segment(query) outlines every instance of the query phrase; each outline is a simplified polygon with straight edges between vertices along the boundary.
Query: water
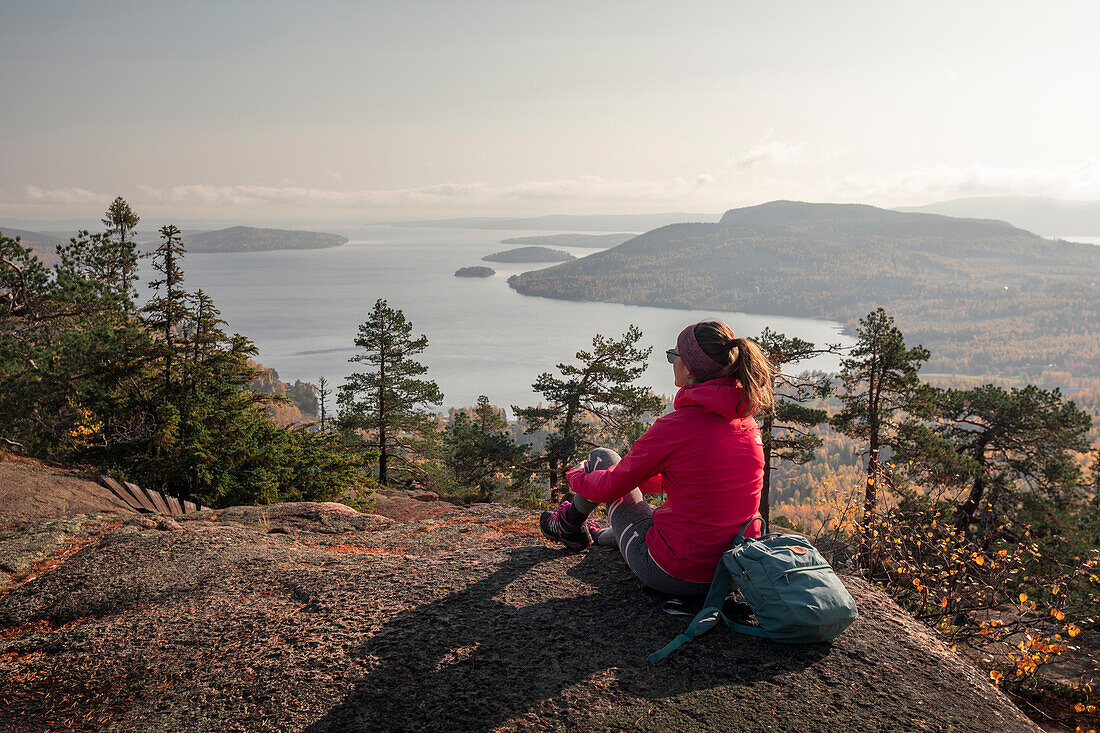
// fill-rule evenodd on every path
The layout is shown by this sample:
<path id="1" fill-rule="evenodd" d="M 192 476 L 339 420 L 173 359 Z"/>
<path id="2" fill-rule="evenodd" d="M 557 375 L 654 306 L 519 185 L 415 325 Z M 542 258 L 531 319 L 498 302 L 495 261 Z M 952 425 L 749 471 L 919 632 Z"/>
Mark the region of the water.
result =
<path id="1" fill-rule="evenodd" d="M 530 231 L 483 230 L 373 226 L 352 230 L 335 230 L 352 240 L 345 246 L 323 250 L 209 254 L 188 254 L 183 263 L 187 290 L 202 289 L 212 296 L 231 330 L 247 335 L 259 348 L 258 361 L 277 370 L 284 381 L 315 381 L 324 375 L 334 387 L 359 365 L 349 363 L 359 325 L 366 320 L 377 298 L 386 298 L 391 307 L 400 308 L 412 323 L 414 336 L 425 333 L 430 342 L 421 359 L 445 395 L 444 407 L 473 405 L 481 393 L 500 406 L 537 404 L 539 397 L 530 386 L 542 371 L 555 371 L 556 363 L 572 361 L 576 351 L 590 346 L 594 333 L 619 337 L 631 323 L 643 329 L 644 345 L 655 347 L 643 381 L 661 394 L 674 394 L 672 369 L 663 356 L 685 324 L 713 317 L 727 321 L 739 335 L 756 336 L 764 327 L 819 343 L 830 342 L 852 343 L 836 323 L 797 318 L 553 300 L 516 294 L 505 282 L 510 275 L 549 265 L 481 262 L 482 256 L 511 247 L 498 242 L 505 237 L 532 235 Z M 490 278 L 455 278 L 454 270 L 469 265 L 490 265 L 498 273 Z M 807 368 L 836 369 L 838 357 L 822 357 L 807 363 Z M 601 250 L 593 248 L 566 247 L 577 257 Z"/>

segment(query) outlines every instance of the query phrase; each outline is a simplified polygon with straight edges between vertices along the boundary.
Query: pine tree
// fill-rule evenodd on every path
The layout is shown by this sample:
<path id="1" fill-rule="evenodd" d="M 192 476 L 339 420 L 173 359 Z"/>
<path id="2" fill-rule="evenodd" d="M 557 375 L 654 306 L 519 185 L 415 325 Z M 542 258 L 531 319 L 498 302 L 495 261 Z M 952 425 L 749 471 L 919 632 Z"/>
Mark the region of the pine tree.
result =
<path id="1" fill-rule="evenodd" d="M 813 460 L 816 449 L 823 444 L 823 439 L 810 431 L 829 420 L 826 410 L 808 407 L 804 403 L 826 396 L 831 392 L 831 383 L 826 375 L 791 375 L 789 366 L 822 354 L 838 352 L 839 345 L 828 345 L 819 349 L 812 343 L 796 337 L 792 338 L 765 328 L 756 340 L 774 367 L 773 391 L 775 399 L 770 410 L 762 411 L 759 416 L 765 459 L 763 481 L 759 510 L 765 520 L 770 520 L 771 476 L 780 460 L 802 465 Z"/>
<path id="2" fill-rule="evenodd" d="M 903 335 L 881 306 L 860 321 L 857 343 L 841 364 L 840 379 L 844 388 L 839 397 L 843 409 L 833 418 L 833 426 L 843 434 L 866 441 L 867 467 L 862 524 L 866 534 L 860 556 L 866 566 L 870 564 L 870 528 L 874 521 L 877 499 L 877 487 L 880 482 L 880 451 L 885 447 L 894 447 L 901 419 L 906 413 L 921 414 L 927 410 L 933 390 L 919 381 L 918 372 L 921 364 L 930 357 L 928 350 L 921 346 L 906 348 Z"/>
<path id="3" fill-rule="evenodd" d="M 211 298 L 201 290 L 187 297 L 188 310 L 178 328 L 179 338 L 172 383 L 166 391 L 162 380 L 156 379 L 145 406 L 157 423 L 157 436 L 151 448 L 131 457 L 124 465 L 145 484 L 212 506 L 240 503 L 266 503 L 295 500 L 327 500 L 337 497 L 341 489 L 360 478 L 356 459 L 343 453 L 332 436 L 279 427 L 266 415 L 266 408 L 276 397 L 255 392 L 246 387 L 257 375 L 251 359 L 257 353 L 254 344 L 243 335 L 226 333 L 226 324 Z"/>
<path id="4" fill-rule="evenodd" d="M 97 286 L 102 292 L 115 294 L 128 309 L 132 304 L 131 298 L 134 294 L 132 285 L 137 275 L 138 256 L 135 245 L 131 242 L 115 242 L 106 233 L 92 234 L 82 229 L 67 245 L 57 245 L 56 251 L 60 261 L 56 269 L 59 285 L 63 285 L 66 277 L 81 278 Z"/>
<path id="5" fill-rule="evenodd" d="M 507 422 L 501 410 L 491 405 L 486 395 L 480 395 L 471 417 L 464 409 L 454 414 L 452 425 L 445 431 L 446 463 L 460 485 L 474 489 L 479 501 L 489 501 L 507 486 L 507 476 L 526 455 L 527 447 L 515 445 L 506 430 Z"/>
<path id="6" fill-rule="evenodd" d="M 581 459 L 582 455 L 604 442 L 605 446 L 625 451 L 632 437 L 637 437 L 640 420 L 647 413 L 658 413 L 664 404 L 646 387 L 636 385 L 635 381 L 644 373 L 651 350 L 636 347 L 642 336 L 641 330 L 632 324 L 620 339 L 606 338 L 598 334 L 592 339 L 592 351 L 578 351 L 575 356 L 581 365 L 558 363 L 560 378 L 546 372 L 538 376 L 532 388 L 542 394 L 549 405 L 523 408 L 512 406 L 513 414 L 526 421 L 525 432 L 530 433 L 545 428 L 552 431 L 546 443 L 544 457 L 549 465 L 551 492 L 565 479 L 565 472 Z"/>
<path id="7" fill-rule="evenodd" d="M 401 463 L 404 468 L 411 469 L 415 465 L 409 459 L 415 436 L 429 427 L 431 413 L 425 408 L 442 403 L 443 396 L 434 381 L 419 378 L 429 370 L 414 358 L 428 347 L 428 338 L 424 334 L 412 339 L 412 326 L 401 310 L 389 307 L 386 300 L 378 298 L 367 321 L 360 326 L 355 344 L 361 351 L 348 361 L 367 365 L 367 370 L 350 374 L 338 392 L 339 419 L 342 430 L 348 433 L 361 431 L 367 435 L 366 444 L 377 453 L 379 484 L 389 485 L 393 479 L 391 475 L 391 460 Z"/>
<path id="8" fill-rule="evenodd" d="M 25 324 L 28 320 L 33 321 L 37 315 L 43 313 L 42 302 L 49 290 L 50 281 L 49 272 L 30 248 L 22 245 L 20 239 L 7 237 L 0 233 L 0 324 L 10 328 L 19 320 Z"/>
<path id="9" fill-rule="evenodd" d="M 919 429 L 910 426 L 904 431 L 900 455 L 911 460 L 927 481 L 952 485 L 968 482 L 971 488 L 956 510 L 956 530 L 968 534 L 976 521 L 979 540 L 987 547 L 992 539 L 1020 486 L 1026 486 L 1033 499 L 1064 503 L 1080 488 L 1080 469 L 1072 454 L 1088 450 L 1087 434 L 1092 418 L 1063 397 L 1058 389 L 1047 391 L 1033 385 L 1007 390 L 989 383 L 972 389 L 939 391 L 935 401 L 935 416 L 930 427 Z"/>

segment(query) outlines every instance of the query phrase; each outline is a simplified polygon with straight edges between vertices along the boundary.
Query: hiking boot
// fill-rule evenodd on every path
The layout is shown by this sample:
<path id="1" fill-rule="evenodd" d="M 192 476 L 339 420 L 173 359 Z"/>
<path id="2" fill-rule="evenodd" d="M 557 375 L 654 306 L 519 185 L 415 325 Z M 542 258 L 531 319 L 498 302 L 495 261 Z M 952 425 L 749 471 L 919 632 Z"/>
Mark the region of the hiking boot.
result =
<path id="1" fill-rule="evenodd" d="M 544 536 L 551 541 L 562 542 L 569 550 L 583 550 L 593 543 L 588 519 L 579 525 L 569 524 L 565 519 L 566 512 L 572 505 L 567 499 L 555 510 L 545 512 L 541 515 L 539 525 Z"/>

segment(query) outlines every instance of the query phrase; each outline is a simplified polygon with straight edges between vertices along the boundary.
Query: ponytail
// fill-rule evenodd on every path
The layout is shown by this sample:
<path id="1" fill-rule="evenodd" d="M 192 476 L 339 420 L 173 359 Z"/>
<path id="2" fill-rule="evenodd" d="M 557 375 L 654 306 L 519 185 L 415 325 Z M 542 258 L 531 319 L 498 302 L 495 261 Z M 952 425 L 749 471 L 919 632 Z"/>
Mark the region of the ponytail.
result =
<path id="1" fill-rule="evenodd" d="M 694 334 L 700 347 L 706 355 L 724 367 L 714 377 L 734 377 L 740 384 L 743 393 L 737 407 L 743 416 L 754 416 L 760 409 L 770 410 L 774 401 L 773 390 L 774 368 L 758 345 L 750 339 L 737 337 L 728 325 L 720 321 L 704 321 L 694 326 Z"/>
<path id="2" fill-rule="evenodd" d="M 746 415 L 755 415 L 760 409 L 771 410 L 774 401 L 773 390 L 774 368 L 757 344 L 750 339 L 738 338 L 730 349 L 730 365 L 727 372 L 741 383 L 743 392 L 739 407 L 747 403 Z"/>

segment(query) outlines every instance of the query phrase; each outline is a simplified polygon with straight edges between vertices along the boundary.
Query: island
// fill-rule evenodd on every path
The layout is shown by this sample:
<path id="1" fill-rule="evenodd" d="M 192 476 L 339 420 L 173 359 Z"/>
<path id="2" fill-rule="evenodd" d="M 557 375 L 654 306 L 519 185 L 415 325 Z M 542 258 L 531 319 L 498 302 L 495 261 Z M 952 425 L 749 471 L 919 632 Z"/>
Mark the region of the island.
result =
<path id="1" fill-rule="evenodd" d="M 838 320 L 853 334 L 862 318 L 881 304 L 894 317 L 909 344 L 922 344 L 933 352 L 923 373 L 1040 380 L 1095 380 L 1100 373 L 1100 296 L 1100 246 L 1048 240 L 1002 221 L 958 218 L 922 213 L 904 213 L 863 205 L 777 201 L 728 211 L 718 223 L 684 223 L 655 229 L 613 248 L 555 266 L 511 276 L 508 283 L 521 294 L 568 299 Z"/>
<path id="2" fill-rule="evenodd" d="M 471 266 L 461 268 L 455 271 L 454 277 L 485 278 L 491 277 L 496 274 L 493 268 L 482 266 Z"/>
<path id="3" fill-rule="evenodd" d="M 201 253 L 247 252 L 294 249 L 316 249 L 334 247 L 347 243 L 348 239 L 340 235 L 328 233 L 236 226 L 228 228 L 183 236 L 183 243 L 188 252 Z"/>
<path id="4" fill-rule="evenodd" d="M 483 257 L 483 261 L 512 263 L 547 262 L 561 262 L 575 260 L 575 256 L 567 252 L 540 246 L 527 246 L 494 253 Z"/>
<path id="5" fill-rule="evenodd" d="M 499 241 L 503 244 L 538 245 L 567 246 L 602 247 L 615 247 L 638 235 L 627 233 L 594 235 L 588 234 L 566 234 L 542 235 L 508 238 Z"/>

